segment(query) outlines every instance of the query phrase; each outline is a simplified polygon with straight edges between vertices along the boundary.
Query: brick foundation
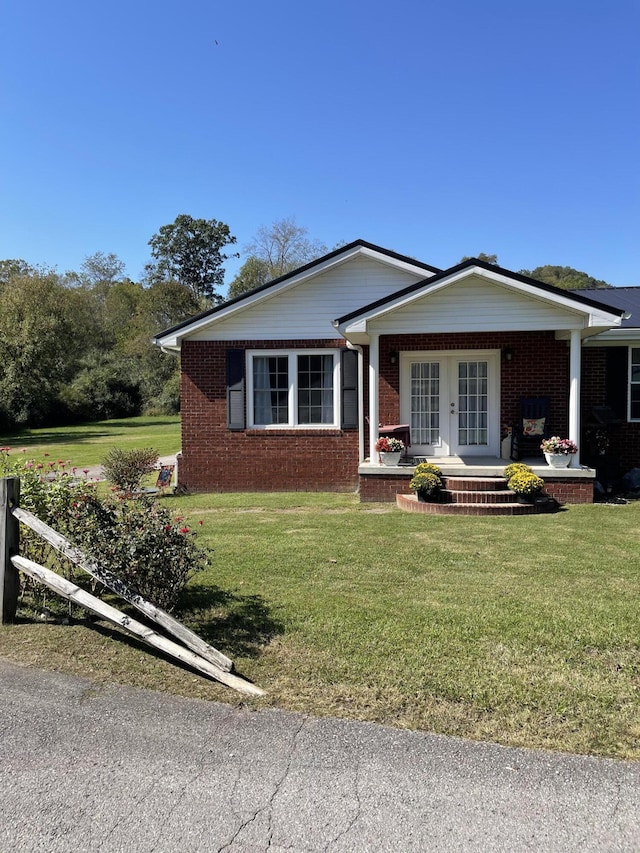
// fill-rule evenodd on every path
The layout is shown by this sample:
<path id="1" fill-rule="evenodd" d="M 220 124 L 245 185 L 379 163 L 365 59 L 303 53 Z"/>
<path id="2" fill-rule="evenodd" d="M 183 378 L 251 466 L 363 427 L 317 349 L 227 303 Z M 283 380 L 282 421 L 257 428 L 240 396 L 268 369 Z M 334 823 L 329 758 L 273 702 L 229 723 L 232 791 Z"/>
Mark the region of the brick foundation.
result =
<path id="1" fill-rule="evenodd" d="M 360 474 L 360 502 L 396 502 L 396 494 L 409 493 L 409 482 L 413 473 L 408 471 L 406 475 L 380 474 L 370 475 Z M 578 504 L 593 503 L 594 492 L 593 479 L 567 477 L 545 479 L 545 493 L 562 504 Z M 443 479 L 446 488 L 447 482 L 446 475 Z"/>

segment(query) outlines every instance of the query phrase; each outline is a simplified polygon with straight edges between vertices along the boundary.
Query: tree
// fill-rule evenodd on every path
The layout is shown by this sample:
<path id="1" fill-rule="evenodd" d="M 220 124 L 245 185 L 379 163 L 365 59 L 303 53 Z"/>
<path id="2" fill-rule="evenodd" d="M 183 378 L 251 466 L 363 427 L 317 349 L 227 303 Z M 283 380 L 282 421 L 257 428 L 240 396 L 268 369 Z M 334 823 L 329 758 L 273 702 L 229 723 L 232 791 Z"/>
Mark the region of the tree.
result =
<path id="1" fill-rule="evenodd" d="M 13 277 L 27 276 L 37 272 L 34 268 L 22 259 L 8 259 L 0 261 L 0 286 L 5 286 Z"/>
<path id="2" fill-rule="evenodd" d="M 92 255 L 86 256 L 82 264 L 79 278 L 83 285 L 95 288 L 104 288 L 125 278 L 125 264 L 113 253 L 96 252 Z"/>
<path id="3" fill-rule="evenodd" d="M 254 256 L 250 256 L 241 267 L 230 285 L 229 292 L 229 298 L 234 298 L 244 293 L 261 286 L 275 277 L 272 272 L 268 262 L 259 258 Z"/>
<path id="4" fill-rule="evenodd" d="M 36 274 L 11 278 L 11 285 L 0 291 L 0 406 L 7 425 L 26 424 L 36 425 L 53 419 L 57 412 L 58 394 L 62 386 L 71 379 L 81 357 L 88 349 L 94 330 L 87 322 L 85 294 L 65 287 L 54 273 Z"/>
<path id="5" fill-rule="evenodd" d="M 222 301 L 220 296 L 215 289 L 223 284 L 224 274 L 223 261 L 239 255 L 224 255 L 221 250 L 226 246 L 237 242 L 227 225 L 216 220 L 195 219 L 188 215 L 179 215 L 172 224 L 164 225 L 149 241 L 152 256 L 157 262 L 147 265 L 146 269 L 151 283 L 170 280 L 176 280 L 189 288 L 199 305 Z"/>
<path id="6" fill-rule="evenodd" d="M 498 259 L 497 254 L 487 254 L 481 251 L 478 255 L 474 256 L 465 256 L 461 259 L 461 263 L 468 260 L 475 258 L 481 261 L 483 261 L 489 264 L 496 265 L 498 264 Z"/>
<path id="7" fill-rule="evenodd" d="M 603 280 L 598 280 L 590 276 L 586 273 L 567 266 L 560 266 L 547 265 L 540 266 L 532 270 L 520 270 L 520 273 L 533 278 L 563 289 L 571 290 L 578 289 L 589 289 L 610 288 L 612 285 Z"/>
<path id="8" fill-rule="evenodd" d="M 293 216 L 281 220 L 277 220 L 270 226 L 260 226 L 253 240 L 243 249 L 249 256 L 230 285 L 229 297 L 235 297 L 314 260 L 327 252 L 327 247 L 321 242 L 307 238 L 307 229 L 296 224 Z"/>

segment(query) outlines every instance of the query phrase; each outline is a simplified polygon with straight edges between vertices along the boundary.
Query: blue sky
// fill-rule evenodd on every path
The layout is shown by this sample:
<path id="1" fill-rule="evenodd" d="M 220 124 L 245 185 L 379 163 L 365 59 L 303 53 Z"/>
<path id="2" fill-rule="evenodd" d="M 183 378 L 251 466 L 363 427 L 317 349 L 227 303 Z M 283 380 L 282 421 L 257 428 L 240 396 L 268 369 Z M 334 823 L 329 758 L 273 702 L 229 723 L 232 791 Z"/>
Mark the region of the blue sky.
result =
<path id="1" fill-rule="evenodd" d="M 2 13 L 0 176 L 0 258 L 20 258 L 62 270 L 78 269 L 84 258 L 98 251 L 116 253 L 136 280 L 149 258 L 148 238 L 180 213 L 227 222 L 241 249 L 261 226 L 289 216 L 330 247 L 362 238 L 443 268 L 478 252 L 497 253 L 501 265 L 516 270 L 548 263 L 572 266 L 617 285 L 640 284 L 640 0 L 543 0 L 530 4 L 504 0 L 399 0 L 395 2 L 212 0 L 113 0 L 107 3 L 6 0 Z M 227 263 L 227 283 L 238 267 Z"/>

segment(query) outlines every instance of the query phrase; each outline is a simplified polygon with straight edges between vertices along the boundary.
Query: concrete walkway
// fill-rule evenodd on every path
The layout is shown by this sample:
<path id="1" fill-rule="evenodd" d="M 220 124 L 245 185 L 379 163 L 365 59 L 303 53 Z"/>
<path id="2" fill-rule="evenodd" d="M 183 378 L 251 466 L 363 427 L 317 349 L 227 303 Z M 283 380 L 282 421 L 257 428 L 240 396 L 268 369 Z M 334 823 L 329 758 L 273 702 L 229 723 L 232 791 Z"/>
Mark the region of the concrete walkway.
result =
<path id="1" fill-rule="evenodd" d="M 0 797 L 0 848 L 4 851 L 125 851 L 129 853 L 181 851 L 402 851 L 636 851 L 640 850 L 640 764 L 514 749 L 358 723 L 273 711 L 258 712 L 126 688 L 100 686 L 82 679 L 25 668 L 0 660 Z"/>
<path id="2" fill-rule="evenodd" d="M 103 468 L 101 465 L 88 467 L 88 469 L 82 469 L 83 471 L 82 477 L 83 476 L 90 480 L 104 480 L 105 478 Z M 158 467 L 164 465 L 176 465 L 176 454 L 159 457 L 158 463 Z M 88 472 L 84 475 L 85 470 Z"/>

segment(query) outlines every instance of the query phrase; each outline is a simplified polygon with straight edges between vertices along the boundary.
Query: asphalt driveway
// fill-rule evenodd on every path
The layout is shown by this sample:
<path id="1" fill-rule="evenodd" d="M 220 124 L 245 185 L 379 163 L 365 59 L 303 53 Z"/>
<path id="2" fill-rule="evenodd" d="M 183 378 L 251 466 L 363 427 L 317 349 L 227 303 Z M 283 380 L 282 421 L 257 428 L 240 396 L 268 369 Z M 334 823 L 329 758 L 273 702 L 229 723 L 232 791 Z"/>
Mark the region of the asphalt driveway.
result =
<path id="1" fill-rule="evenodd" d="M 517 851 L 640 851 L 640 764 L 513 749 L 335 719 L 318 719 L 277 711 L 257 712 L 115 686 L 104 687 L 82 679 L 25 668 L 0 660 L 0 798 L 0 851 L 150 851 Z"/>

